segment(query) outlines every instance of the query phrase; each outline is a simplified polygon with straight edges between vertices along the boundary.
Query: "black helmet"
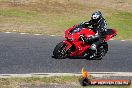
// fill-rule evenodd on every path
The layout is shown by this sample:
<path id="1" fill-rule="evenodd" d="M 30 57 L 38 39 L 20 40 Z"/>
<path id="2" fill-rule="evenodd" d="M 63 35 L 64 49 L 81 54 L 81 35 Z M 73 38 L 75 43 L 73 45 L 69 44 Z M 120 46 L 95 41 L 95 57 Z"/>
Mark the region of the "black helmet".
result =
<path id="1" fill-rule="evenodd" d="M 98 22 L 102 17 L 102 13 L 99 11 L 97 11 L 93 13 L 91 18 L 95 23 L 99 23 Z"/>

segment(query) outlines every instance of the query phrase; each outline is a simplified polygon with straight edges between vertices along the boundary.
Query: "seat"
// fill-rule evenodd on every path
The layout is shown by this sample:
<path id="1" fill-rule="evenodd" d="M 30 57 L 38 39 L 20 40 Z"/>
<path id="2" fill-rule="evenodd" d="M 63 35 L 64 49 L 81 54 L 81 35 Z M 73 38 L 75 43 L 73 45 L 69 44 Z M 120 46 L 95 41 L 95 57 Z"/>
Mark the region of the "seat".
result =
<path id="1" fill-rule="evenodd" d="M 112 29 L 107 29 L 106 34 L 109 35 L 113 34 L 114 33 Z"/>

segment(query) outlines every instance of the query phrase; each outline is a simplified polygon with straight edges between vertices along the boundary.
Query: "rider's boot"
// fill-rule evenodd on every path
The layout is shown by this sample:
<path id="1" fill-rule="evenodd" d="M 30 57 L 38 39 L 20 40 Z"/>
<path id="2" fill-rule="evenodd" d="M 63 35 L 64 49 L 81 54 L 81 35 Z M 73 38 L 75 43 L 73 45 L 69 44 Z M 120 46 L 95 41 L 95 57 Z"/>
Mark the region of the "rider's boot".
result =
<path id="1" fill-rule="evenodd" d="M 90 58 L 92 58 L 96 56 L 97 52 L 97 48 L 96 44 L 92 44 L 90 48 L 91 50 L 91 54 Z"/>

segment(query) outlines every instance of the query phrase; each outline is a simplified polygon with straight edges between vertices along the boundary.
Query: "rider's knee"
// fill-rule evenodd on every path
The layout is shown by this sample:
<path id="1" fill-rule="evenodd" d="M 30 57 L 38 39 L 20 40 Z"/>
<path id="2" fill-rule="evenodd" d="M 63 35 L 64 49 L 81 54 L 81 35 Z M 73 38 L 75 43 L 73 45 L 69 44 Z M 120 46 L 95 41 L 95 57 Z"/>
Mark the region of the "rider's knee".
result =
<path id="1" fill-rule="evenodd" d="M 92 44 L 90 48 L 92 49 L 90 50 L 96 50 L 97 48 L 96 44 Z"/>

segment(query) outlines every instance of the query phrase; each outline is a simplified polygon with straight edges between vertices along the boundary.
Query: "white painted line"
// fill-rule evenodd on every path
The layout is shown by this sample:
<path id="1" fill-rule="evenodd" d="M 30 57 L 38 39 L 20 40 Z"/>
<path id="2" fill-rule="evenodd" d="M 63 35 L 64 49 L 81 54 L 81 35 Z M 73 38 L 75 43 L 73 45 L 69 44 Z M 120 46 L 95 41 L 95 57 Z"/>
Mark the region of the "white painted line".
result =
<path id="1" fill-rule="evenodd" d="M 111 39 L 109 40 L 113 40 L 115 39 Z"/>
<path id="2" fill-rule="evenodd" d="M 33 34 L 36 35 L 42 35 L 40 34 Z"/>
<path id="3" fill-rule="evenodd" d="M 115 76 L 119 77 L 117 76 L 132 76 L 132 72 L 90 72 L 88 73 L 95 77 L 104 77 Z"/>
<path id="4" fill-rule="evenodd" d="M 127 40 L 120 40 L 124 42 L 125 41 Z"/>
<path id="5" fill-rule="evenodd" d="M 57 36 L 55 35 L 49 35 L 52 36 Z"/>
<path id="6" fill-rule="evenodd" d="M 11 32 L 3 32 L 8 34 L 9 33 L 13 33 Z"/>
<path id="7" fill-rule="evenodd" d="M 27 33 L 19 33 L 23 35 L 25 34 L 29 34 Z"/>
<path id="8" fill-rule="evenodd" d="M 38 77 L 46 77 L 59 76 L 81 76 L 81 73 L 32 73 L 28 74 L 0 74 L 0 78 L 4 78 L 17 77 L 35 77 L 33 76 Z M 132 72 L 89 72 L 89 74 L 95 77 L 104 77 L 117 76 L 117 77 L 120 76 L 130 76 L 128 77 L 132 76 Z"/>

